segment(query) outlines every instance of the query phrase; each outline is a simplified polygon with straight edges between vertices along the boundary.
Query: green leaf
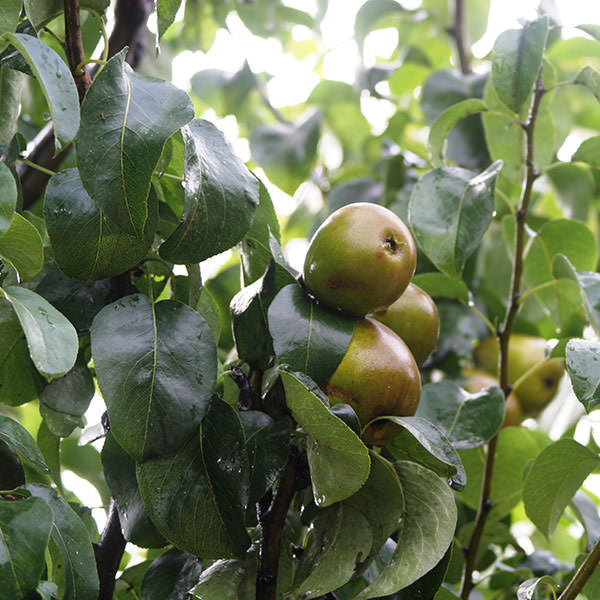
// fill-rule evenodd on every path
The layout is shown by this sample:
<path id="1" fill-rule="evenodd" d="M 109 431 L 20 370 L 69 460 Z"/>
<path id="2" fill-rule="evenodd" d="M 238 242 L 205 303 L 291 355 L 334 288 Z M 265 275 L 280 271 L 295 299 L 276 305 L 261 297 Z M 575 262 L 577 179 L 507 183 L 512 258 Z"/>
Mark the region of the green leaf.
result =
<path id="1" fill-rule="evenodd" d="M 157 0 L 156 7 L 158 22 L 158 40 L 160 40 L 166 31 L 173 22 L 181 4 L 181 0 Z"/>
<path id="2" fill-rule="evenodd" d="M 587 33 L 591 36 L 597 40 L 600 40 L 600 25 L 594 24 L 581 24 L 576 27 Z"/>
<path id="3" fill-rule="evenodd" d="M 66 375 L 51 382 L 43 389 L 40 395 L 40 412 L 51 432 L 55 435 L 61 437 L 68 437 L 76 427 L 83 427 L 82 417 L 87 410 L 95 392 L 94 382 L 91 374 L 83 360 L 78 360 L 75 365 Z"/>
<path id="4" fill-rule="evenodd" d="M 243 432 L 238 416 L 232 408 L 220 400 L 214 400 L 209 413 L 203 421 L 200 441 L 194 436 L 173 455 L 150 460 L 138 465 L 137 476 L 144 503 L 153 522 L 162 535 L 180 549 L 205 559 L 223 557 L 240 557 L 250 545 L 244 522 L 244 510 L 248 493 L 247 466 Z"/>
<path id="5" fill-rule="evenodd" d="M 30 280 L 39 272 L 43 264 L 44 257 L 42 240 L 36 228 L 19 213 L 14 213 L 9 229 L 0 238 L 0 256 L 15 267 L 22 281 Z"/>
<path id="6" fill-rule="evenodd" d="M 485 34 L 488 27 L 488 20 L 491 0 L 467 0 L 465 7 L 467 26 L 468 40 L 471 45 L 478 40 Z"/>
<path id="7" fill-rule="evenodd" d="M 486 104 L 482 101 L 474 98 L 462 101 L 445 110 L 435 121 L 430 129 L 429 138 L 429 142 L 433 167 L 439 167 L 443 166 L 444 160 L 444 142 L 450 131 L 458 122 L 470 115 L 488 111 Z"/>
<path id="8" fill-rule="evenodd" d="M 180 600 L 184 594 L 196 584 L 202 571 L 202 562 L 196 557 L 173 548 L 171 548 L 154 560 L 144 575 L 141 588 L 141 596 L 146 600 Z"/>
<path id="9" fill-rule="evenodd" d="M 208 325 L 196 311 L 179 302 L 168 300 L 152 304 L 146 296 L 131 295 L 104 308 L 95 318 L 91 330 L 92 350 L 99 386 L 106 404 L 113 434 L 121 447 L 139 462 L 155 456 L 167 455 L 178 449 L 195 431 L 207 412 L 216 378 L 216 346 Z"/>
<path id="10" fill-rule="evenodd" d="M 370 452 L 371 466 L 368 479 L 360 490 L 345 500 L 343 505 L 348 505 L 359 511 L 368 522 L 373 536 L 372 551 L 362 556 L 358 564 L 360 572 L 368 567 L 379 551 L 389 536 L 401 526 L 401 519 L 405 509 L 404 495 L 397 472 L 389 461 L 377 454 Z"/>
<path id="11" fill-rule="evenodd" d="M 572 157 L 571 161 L 578 161 L 590 164 L 596 167 L 600 167 L 600 136 L 594 136 L 583 141 L 578 148 Z"/>
<path id="12" fill-rule="evenodd" d="M 251 557 L 243 560 L 219 560 L 215 562 L 202 572 L 195 587 L 188 593 L 197 600 L 256 600 L 256 578 L 257 564 L 255 559 Z"/>
<path id="13" fill-rule="evenodd" d="M 325 384 L 334 373 L 346 352 L 353 334 L 354 324 L 352 320 L 311 300 L 298 284 L 284 286 L 271 303 L 268 310 L 268 324 L 273 340 L 274 350 L 280 364 L 287 364 L 292 370 L 306 373 L 320 385 Z"/>
<path id="14" fill-rule="evenodd" d="M 138 74 L 125 62 L 126 48 L 110 60 L 98 75 L 86 95 L 81 108 L 81 125 L 76 140 L 78 167 L 83 185 L 100 209 L 125 232 L 142 238 L 148 215 L 147 201 L 152 174 L 167 139 L 193 118 L 193 106 L 188 95 L 168 82 Z"/>
<path id="15" fill-rule="evenodd" d="M 452 491 L 431 471 L 417 464 L 399 460 L 395 465 L 404 492 L 405 502 L 405 510 L 395 552 L 373 583 L 356 596 L 356 600 L 365 600 L 396 592 L 414 582 L 434 567 L 443 557 L 452 541 L 456 524 L 457 514 Z"/>
<path id="16" fill-rule="evenodd" d="M 467 449 L 481 446 L 494 436 L 500 428 L 504 417 L 504 397 L 500 388 L 493 387 L 476 394 L 469 394 L 454 382 L 447 380 L 439 382 L 426 384 L 423 388 L 416 415 L 429 421 L 441 429 L 457 449 Z"/>
<path id="17" fill-rule="evenodd" d="M 28 17 L 35 29 L 38 30 L 50 21 L 60 15 L 64 9 L 64 2 L 61 0 L 44 0 L 42 3 L 37 0 L 24 0 L 25 9 Z M 90 8 L 101 14 L 103 13 L 110 3 L 110 0 L 80 0 L 81 9 Z"/>
<path id="18" fill-rule="evenodd" d="M 569 374 L 575 395 L 584 406 L 587 413 L 591 412 L 600 402 L 600 342 L 577 339 L 570 339 L 566 347 L 566 369 Z"/>
<path id="19" fill-rule="evenodd" d="M 463 281 L 452 278 L 442 273 L 431 272 L 433 273 L 423 273 L 415 275 L 412 282 L 426 292 L 433 298 L 443 298 L 456 299 L 467 303 L 469 299 L 469 291 L 466 285 Z"/>
<path id="20" fill-rule="evenodd" d="M 466 475 L 462 464 L 456 450 L 443 432 L 432 423 L 421 417 L 387 417 L 387 419 L 403 427 L 405 431 L 413 437 L 417 444 L 407 443 L 407 436 L 404 431 L 390 440 L 388 447 L 396 459 L 404 459 L 419 463 L 435 472 L 448 478 L 453 488 L 459 490 L 463 489 L 466 484 Z M 429 456 L 424 456 L 425 452 Z"/>
<path id="21" fill-rule="evenodd" d="M 14 32 L 17 26 L 23 2 L 23 0 L 5 0 L 0 7 L 0 34 L 7 32 Z"/>
<path id="22" fill-rule="evenodd" d="M 250 148 L 253 159 L 263 168 L 271 181 L 285 191 L 292 194 L 300 184 L 309 177 L 316 157 L 318 143 L 320 136 L 320 128 L 322 117 L 321 112 L 314 112 L 306 115 L 298 121 L 294 123 L 287 122 L 261 125 L 254 129 L 250 137 Z"/>
<path id="23" fill-rule="evenodd" d="M 582 85 L 588 88 L 592 93 L 598 102 L 600 102 L 600 74 L 590 66 L 585 66 L 576 76 L 573 83 Z"/>
<path id="24" fill-rule="evenodd" d="M 368 522 L 361 512 L 344 503 L 328 509 L 317 516 L 312 525 L 305 548 L 299 560 L 294 580 L 294 591 L 285 597 L 291 600 L 301 600 L 307 597 L 314 597 L 326 594 L 345 584 L 353 575 L 357 562 L 369 554 L 372 546 L 373 538 Z"/>
<path id="25" fill-rule="evenodd" d="M 43 298 L 34 292 L 25 288 L 13 286 L 9 286 L 2 289 L 5 297 L 11 304 L 16 313 L 24 332 L 31 357 L 38 371 L 47 378 L 62 376 L 72 368 L 76 360 L 78 349 L 78 340 L 76 331 L 68 320 Z"/>
<path id="26" fill-rule="evenodd" d="M 16 183 L 11 171 L 4 163 L 0 163 L 0 238 L 5 235 L 9 230 L 17 204 L 17 190 Z M 0 66 L 0 84 L 1 86 L 3 72 Z M 2 251 L 2 240 L 0 239 L 0 254 Z"/>
<path id="27" fill-rule="evenodd" d="M 16 452 L 5 442 L 0 439 L 0 459 L 2 462 L 2 469 L 0 472 L 0 489 L 5 490 L 11 490 L 24 484 L 25 482 L 25 472 L 22 462 Z"/>
<path id="28" fill-rule="evenodd" d="M 28 63 L 39 84 L 46 99 L 53 121 L 56 152 L 71 142 L 77 133 L 80 123 L 80 114 L 78 93 L 72 76 L 67 65 L 53 49 L 33 36 L 19 33 L 4 34 L 5 39 L 18 50 Z"/>
<path id="29" fill-rule="evenodd" d="M 25 428 L 16 421 L 4 415 L 0 415 L 0 440 L 5 442 L 18 454 L 21 459 L 26 461 L 37 470 L 42 473 L 49 473 L 49 470 L 39 449 L 34 439 Z"/>
<path id="30" fill-rule="evenodd" d="M 95 600 L 98 596 L 99 584 L 95 557 L 89 534 L 83 522 L 64 499 L 58 495 L 57 491 L 47 486 L 39 484 L 29 484 L 23 487 L 30 492 L 33 497 L 43 499 L 50 508 L 53 514 L 53 522 L 51 532 L 52 539 L 57 546 L 62 557 L 64 584 L 63 600 Z"/>
<path id="31" fill-rule="evenodd" d="M 492 51 L 492 79 L 494 86 L 501 101 L 514 112 L 518 112 L 530 94 L 539 72 L 542 62 L 549 24 L 547 16 L 543 16 L 526 24 L 522 29 L 517 30 L 513 29 L 505 31 L 497 38 Z"/>
<path id="32" fill-rule="evenodd" d="M 44 500 L 37 498 L 28 498 L 18 501 L 0 499 L 0 554 L 4 557 L 0 564 L 0 600 L 22 600 L 34 594 L 44 566 L 45 551 L 47 546 L 53 521 L 53 512 Z"/>
<path id="33" fill-rule="evenodd" d="M 250 227 L 259 199 L 258 181 L 235 154 L 223 135 L 212 123 L 201 119 L 196 119 L 182 129 L 185 146 L 185 206 L 181 222 L 175 231 L 161 246 L 160 253 L 167 261 L 178 263 L 197 263 L 229 248 L 241 240 Z"/>
<path id="34" fill-rule="evenodd" d="M 546 537 L 550 538 L 564 510 L 586 477 L 600 465 L 600 459 L 595 453 L 571 439 L 561 439 L 544 449 L 534 461 L 525 479 L 523 489 L 523 499 L 527 515 Z"/>
<path id="35" fill-rule="evenodd" d="M 345 499 L 357 492 L 369 477 L 370 461 L 368 450 L 353 431 L 340 419 L 332 414 L 319 398 L 294 374 L 280 371 L 286 395 L 286 402 L 294 417 L 309 437 L 308 454 L 314 497 L 317 505 L 323 507 Z"/>
<path id="36" fill-rule="evenodd" d="M 586 537 L 586 551 L 591 551 L 600 538 L 600 517 L 595 502 L 591 499 L 589 495 L 582 490 L 578 490 L 574 496 L 570 506 L 571 509 L 584 528 Z"/>
<path id="37" fill-rule="evenodd" d="M 502 166 L 502 161 L 497 161 L 480 174 L 475 176 L 471 171 L 453 167 L 434 169 L 421 178 L 415 186 L 412 193 L 409 206 L 409 221 L 414 235 L 421 248 L 438 269 L 451 277 L 460 278 L 466 260 L 479 244 L 492 219 L 494 207 L 494 193 L 496 180 Z"/>
<path id="38" fill-rule="evenodd" d="M 547 575 L 541 577 L 529 579 L 521 583 L 517 591 L 517 600 L 532 600 L 535 596 L 537 590 L 544 589 L 552 589 L 556 591 L 558 589 L 558 585 L 552 577 Z"/>
<path id="39" fill-rule="evenodd" d="M 140 547 L 147 548 L 163 547 L 167 542 L 158 532 L 151 521 L 142 500 L 136 476 L 136 465 L 134 461 L 119 445 L 116 441 L 110 430 L 105 439 L 101 454 L 102 463 L 105 479 L 117 506 L 122 533 L 125 539 Z"/>
<path id="40" fill-rule="evenodd" d="M 55 258 L 62 271 L 67 275 L 87 281 L 101 279 L 117 275 L 136 265 L 147 253 L 153 241 L 158 218 L 156 195 L 151 191 L 149 199 L 149 212 L 142 238 L 126 233 L 113 223 L 86 192 L 76 169 L 65 169 L 53 176 L 46 187 L 44 214 Z"/>
<path id="41" fill-rule="evenodd" d="M 377 28 L 378 23 L 383 27 L 388 25 L 387 20 L 394 15 L 405 14 L 408 12 L 400 3 L 395 0 L 369 0 L 360 6 L 360 8 L 356 14 L 354 27 L 356 38 L 361 49 L 364 40 L 370 31 Z"/>
<path id="42" fill-rule="evenodd" d="M 26 78 L 25 74 L 13 69 L 0 65 L 0 146 L 8 146 L 17 130 L 20 107 L 21 96 Z M 0 51 L 4 42 L 0 38 Z"/>

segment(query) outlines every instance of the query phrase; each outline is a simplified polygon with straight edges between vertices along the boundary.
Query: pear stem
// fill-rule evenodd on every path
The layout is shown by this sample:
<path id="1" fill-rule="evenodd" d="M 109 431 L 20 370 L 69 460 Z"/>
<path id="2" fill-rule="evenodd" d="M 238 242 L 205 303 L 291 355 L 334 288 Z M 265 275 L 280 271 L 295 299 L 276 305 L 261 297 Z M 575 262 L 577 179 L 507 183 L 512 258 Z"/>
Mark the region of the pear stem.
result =
<path id="1" fill-rule="evenodd" d="M 533 93 L 528 119 L 523 126 L 526 139 L 526 169 L 519 207 L 516 214 L 514 252 L 511 281 L 508 303 L 504 321 L 496 331 L 499 344 L 498 369 L 498 378 L 506 399 L 511 391 L 508 368 L 508 344 L 516 318 L 521 305 L 520 299 L 524 257 L 525 228 L 534 182 L 540 175 L 534 164 L 534 132 L 541 101 L 545 92 L 542 83 L 542 73 L 540 69 Z M 468 600 L 474 586 L 473 577 L 477 555 L 485 525 L 493 505 L 491 501 L 491 487 L 498 436 L 496 435 L 489 442 L 487 446 L 480 498 L 473 533 L 466 553 L 460 592 L 460 600 Z"/>

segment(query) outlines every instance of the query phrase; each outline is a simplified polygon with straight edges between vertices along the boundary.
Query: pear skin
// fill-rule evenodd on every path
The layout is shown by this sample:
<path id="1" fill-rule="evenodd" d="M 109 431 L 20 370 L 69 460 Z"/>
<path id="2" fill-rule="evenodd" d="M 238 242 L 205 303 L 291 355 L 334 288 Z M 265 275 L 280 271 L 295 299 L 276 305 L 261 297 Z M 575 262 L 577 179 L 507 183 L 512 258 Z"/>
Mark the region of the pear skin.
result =
<path id="1" fill-rule="evenodd" d="M 546 407 L 555 396 L 564 370 L 562 358 L 551 358 L 537 365 L 523 376 L 515 383 L 514 392 L 518 397 L 522 406 L 524 413 L 531 416 L 537 415 L 542 409 Z"/>
<path id="2" fill-rule="evenodd" d="M 356 322 L 354 332 L 346 354 L 328 383 L 326 390 L 332 404 L 343 402 L 350 404 L 357 414 L 362 427 L 378 416 L 412 416 L 416 412 L 421 390 L 421 382 L 418 367 L 406 344 L 391 330 L 379 322 L 366 318 Z M 370 425 L 363 434 L 364 443 L 383 445 L 392 436 L 400 430 L 399 426 L 383 420 Z"/>
<path id="3" fill-rule="evenodd" d="M 390 305 L 403 293 L 414 273 L 416 265 L 416 247 L 412 235 L 403 221 L 387 208 L 371 203 L 355 203 L 340 208 L 328 217 L 317 230 L 309 244 L 303 268 L 303 280 L 309 292 L 326 305 L 340 310 L 352 316 L 363 316 L 370 312 Z"/>
<path id="4" fill-rule="evenodd" d="M 438 310 L 432 298 L 423 290 L 413 283 L 409 283 L 406 289 L 400 297 L 388 307 L 374 313 L 373 317 L 393 330 L 408 346 L 418 365 L 422 365 L 436 347 L 439 334 L 440 323 Z"/>

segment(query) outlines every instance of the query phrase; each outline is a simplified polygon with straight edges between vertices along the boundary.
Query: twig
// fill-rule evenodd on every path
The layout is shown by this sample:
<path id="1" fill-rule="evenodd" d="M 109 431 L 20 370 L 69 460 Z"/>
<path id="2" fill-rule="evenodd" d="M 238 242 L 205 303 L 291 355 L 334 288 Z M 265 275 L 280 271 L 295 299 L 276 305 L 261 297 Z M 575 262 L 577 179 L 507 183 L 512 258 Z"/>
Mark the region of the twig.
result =
<path id="1" fill-rule="evenodd" d="M 585 559 L 569 583 L 560 595 L 558 600 L 574 600 L 582 590 L 588 580 L 594 571 L 600 561 L 600 539 Z"/>
<path id="2" fill-rule="evenodd" d="M 523 254 L 525 235 L 525 225 L 532 193 L 533 184 L 539 175 L 534 166 L 534 130 L 541 101 L 545 92 L 542 83 L 540 70 L 535 87 L 528 119 L 524 126 L 526 138 L 526 173 L 519 206 L 516 217 L 516 229 L 512 275 L 508 305 L 504 321 L 496 333 L 499 342 L 498 375 L 500 386 L 507 398 L 511 390 L 508 368 L 508 343 L 520 305 L 520 295 L 523 266 Z M 461 600 L 468 600 L 470 593 L 474 586 L 472 578 L 478 551 L 485 525 L 492 507 L 490 495 L 497 443 L 497 435 L 488 442 L 479 504 L 476 516 L 474 530 L 466 554 L 460 593 Z"/>
<path id="3" fill-rule="evenodd" d="M 79 67 L 86 61 L 81 34 L 80 11 L 80 4 L 79 0 L 64 0 L 65 43 L 65 51 L 72 75 L 77 87 L 80 103 L 81 103 L 91 83 L 91 78 L 87 69 Z"/>
<path id="4" fill-rule="evenodd" d="M 472 71 L 470 63 L 470 53 L 467 48 L 467 39 L 464 4 L 464 0 L 455 0 L 454 7 L 454 22 L 451 33 L 455 41 L 459 64 L 461 72 L 465 75 L 470 74 Z"/>
<path id="5" fill-rule="evenodd" d="M 290 452 L 287 465 L 281 476 L 274 496 L 267 494 L 259 503 L 258 517 L 262 529 L 259 553 L 256 589 L 256 600 L 275 600 L 277 588 L 277 573 L 279 562 L 283 529 L 289 506 L 295 491 L 295 480 L 298 450 L 295 446 L 290 446 Z"/>
<path id="6" fill-rule="evenodd" d="M 98 542 L 94 544 L 94 549 L 100 585 L 99 591 L 98 600 L 112 600 L 115 584 L 115 577 L 125 548 L 126 542 L 122 534 L 120 522 L 115 502 L 111 500 L 108 516 L 108 519 Z"/>

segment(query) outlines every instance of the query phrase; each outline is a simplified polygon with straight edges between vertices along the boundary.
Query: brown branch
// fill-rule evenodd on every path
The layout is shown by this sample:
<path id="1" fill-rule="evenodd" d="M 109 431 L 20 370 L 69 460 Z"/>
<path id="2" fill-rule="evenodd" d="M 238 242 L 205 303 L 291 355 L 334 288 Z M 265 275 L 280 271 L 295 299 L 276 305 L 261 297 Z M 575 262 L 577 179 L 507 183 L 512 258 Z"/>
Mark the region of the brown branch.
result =
<path id="1" fill-rule="evenodd" d="M 498 378 L 506 399 L 511 391 L 508 368 L 508 349 L 509 341 L 520 305 L 519 301 L 523 268 L 523 254 L 525 238 L 525 225 L 534 183 L 539 175 L 534 166 L 534 130 L 541 101 L 545 91 L 542 85 L 541 70 L 537 79 L 527 122 L 523 126 L 526 137 L 526 172 L 515 226 L 516 230 L 514 248 L 513 266 L 508 304 L 504 321 L 497 331 L 499 346 L 498 369 Z M 468 600 L 470 593 L 474 586 L 472 577 L 483 532 L 492 506 L 490 495 L 497 443 L 497 435 L 488 443 L 482 481 L 480 500 L 475 520 L 475 527 L 466 554 L 460 596 L 461 600 Z"/>
<path id="2" fill-rule="evenodd" d="M 111 500 L 108 516 L 108 519 L 98 542 L 94 544 L 94 550 L 100 585 L 99 591 L 98 600 L 112 600 L 115 584 L 115 577 L 125 549 L 126 543 L 121 530 L 121 526 L 115 502 Z"/>
<path id="3" fill-rule="evenodd" d="M 69 66 L 77 88 L 80 102 L 81 103 L 91 83 L 91 78 L 88 71 L 82 64 L 86 61 L 81 34 L 80 11 L 80 5 L 79 0 L 64 0 L 65 45 L 65 51 Z"/>
<path id="4" fill-rule="evenodd" d="M 558 600 L 575 600 L 586 584 L 600 561 L 600 540 L 599 540 L 585 559 L 571 580 L 558 598 Z"/>
<path id="5" fill-rule="evenodd" d="M 298 461 L 299 451 L 295 446 L 290 446 L 290 452 L 287 465 L 281 476 L 274 497 L 269 493 L 263 498 L 259 504 L 258 516 L 262 531 L 261 535 L 256 586 L 256 600 L 275 600 L 277 588 L 277 574 L 281 549 L 281 542 L 283 530 L 289 506 L 295 491 L 296 467 Z"/>
<path id="6" fill-rule="evenodd" d="M 461 72 L 465 75 L 472 73 L 470 62 L 470 53 L 468 49 L 468 45 L 466 28 L 465 9 L 464 0 L 455 0 L 454 5 L 454 21 L 453 26 L 450 31 L 454 39 L 460 68 Z"/>

